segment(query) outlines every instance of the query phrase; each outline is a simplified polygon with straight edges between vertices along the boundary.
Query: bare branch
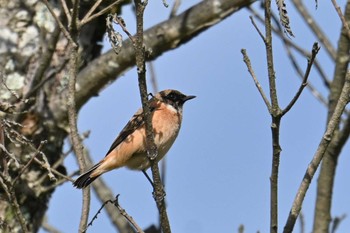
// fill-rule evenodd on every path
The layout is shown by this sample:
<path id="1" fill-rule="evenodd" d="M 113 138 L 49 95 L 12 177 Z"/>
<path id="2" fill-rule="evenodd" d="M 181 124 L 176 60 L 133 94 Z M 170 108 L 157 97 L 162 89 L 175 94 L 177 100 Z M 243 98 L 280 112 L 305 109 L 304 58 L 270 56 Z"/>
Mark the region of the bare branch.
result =
<path id="1" fill-rule="evenodd" d="M 149 29 L 144 32 L 144 44 L 147 50 L 153 51 L 145 58 L 149 61 L 154 59 L 169 50 L 174 49 L 188 41 L 207 29 L 243 7 L 248 5 L 253 2 L 242 0 L 206 0 L 199 3 L 181 14 L 159 24 Z M 97 93 L 109 83 L 117 78 L 128 69 L 135 65 L 135 53 L 130 39 L 123 42 L 123 49 L 117 56 L 113 50 L 102 55 L 93 61 L 79 73 L 76 84 L 80 87 L 76 94 L 77 105 L 78 109 L 87 101 L 91 98 L 92 93 Z M 55 113 L 58 120 L 64 118 L 66 114 Z"/>
<path id="2" fill-rule="evenodd" d="M 96 213 L 92 219 L 88 224 L 86 228 L 83 232 L 84 233 L 85 233 L 90 226 L 92 226 L 93 222 L 97 219 L 98 215 L 100 214 L 102 209 L 109 203 L 114 205 L 118 209 L 120 213 L 136 230 L 136 232 L 140 233 L 144 233 L 144 232 L 139 226 L 127 212 L 120 206 L 118 200 L 119 194 L 115 197 L 115 201 L 110 199 L 104 202 L 100 208 Z"/>
<path id="3" fill-rule="evenodd" d="M 340 18 L 344 28 L 345 28 L 346 34 L 347 32 L 348 39 L 350 39 L 350 29 L 349 25 L 342 12 L 340 7 L 338 5 L 336 1 L 334 0 L 332 0 L 332 3 L 339 17 Z"/>
<path id="4" fill-rule="evenodd" d="M 67 18 L 68 22 L 68 24 L 71 24 L 71 15 L 68 8 L 67 3 L 66 5 L 66 0 L 60 0 L 62 6 L 65 14 Z"/>
<path id="5" fill-rule="evenodd" d="M 115 201 L 113 201 L 113 203 L 117 208 L 120 212 L 122 216 L 123 215 L 128 221 L 136 230 L 139 233 L 144 233 L 144 232 L 134 220 L 125 210 L 125 209 L 122 208 L 119 203 L 119 194 L 118 194 L 115 199 Z"/>
<path id="6" fill-rule="evenodd" d="M 59 27 L 67 39 L 71 42 L 74 40 L 72 39 L 70 34 L 65 27 L 59 18 L 58 18 L 49 2 L 46 0 L 42 0 L 43 2 L 46 6 L 49 11 L 50 11 L 51 15 L 52 15 L 59 26 Z"/>
<path id="7" fill-rule="evenodd" d="M 170 233 L 171 231 L 166 209 L 164 197 L 165 193 L 160 177 L 158 165 L 156 158 L 158 155 L 158 149 L 155 144 L 154 139 L 152 123 L 152 117 L 149 104 L 146 80 L 145 53 L 143 38 L 144 38 L 143 19 L 144 11 L 148 1 L 134 0 L 136 9 L 137 32 L 134 46 L 136 58 L 136 63 L 138 71 L 138 80 L 141 98 L 144 117 L 145 121 L 146 135 L 146 140 L 147 152 L 150 160 L 153 179 L 153 193 L 158 209 L 160 215 L 161 223 L 161 227 L 164 233 Z"/>
<path id="8" fill-rule="evenodd" d="M 317 42 L 315 42 L 312 49 L 312 56 L 308 59 L 308 63 L 306 71 L 302 82 L 296 94 L 291 101 L 287 106 L 282 112 L 282 115 L 286 114 L 294 105 L 300 96 L 304 88 L 306 87 L 308 78 L 311 70 L 311 68 L 318 52 L 320 49 Z"/>
<path id="9" fill-rule="evenodd" d="M 78 0 L 73 1 L 72 17 L 72 21 L 69 27 L 69 31 L 71 39 L 70 42 L 70 53 L 69 70 L 68 95 L 67 99 L 68 117 L 70 133 L 69 133 L 72 143 L 73 147 L 79 166 L 81 172 L 84 172 L 86 168 L 86 163 L 85 163 L 83 147 L 81 138 L 78 133 L 77 120 L 76 95 L 76 83 L 78 67 L 79 66 L 78 61 L 79 57 L 78 48 L 78 39 L 80 27 L 79 18 L 79 7 L 80 1 Z M 79 231 L 82 232 L 86 227 L 88 220 L 89 211 L 90 207 L 90 189 L 88 188 L 82 190 L 83 194 L 83 201 L 79 226 Z"/>
<path id="10" fill-rule="evenodd" d="M 85 24 L 85 22 L 97 8 L 102 2 L 104 0 L 97 0 L 95 3 L 85 15 L 81 21 L 81 25 Z"/>
<path id="11" fill-rule="evenodd" d="M 248 17 L 250 18 L 252 23 L 254 27 L 257 31 L 259 35 L 264 42 L 265 43 L 266 43 L 266 39 L 262 32 L 261 31 L 256 24 L 253 17 L 252 16 Z"/>
<path id="12" fill-rule="evenodd" d="M 282 29 L 279 23 L 278 22 L 275 18 L 274 14 L 272 14 L 273 18 L 277 23 L 276 24 L 278 28 L 272 27 L 273 32 L 279 36 L 283 41 L 286 46 L 291 47 L 303 56 L 307 57 L 311 57 L 311 54 L 306 50 L 302 48 L 291 40 L 287 39 L 282 31 Z M 314 63 L 315 67 L 319 74 L 325 86 L 328 88 L 330 87 L 330 82 L 325 73 L 322 67 L 316 59 Z M 247 7 L 249 11 L 253 13 L 253 14 L 260 22 L 264 22 L 264 21 L 263 17 L 259 14 L 250 6 L 248 7 Z M 310 85 L 307 86 L 310 87 Z M 293 60 L 292 63 L 293 65 Z"/>
<path id="13" fill-rule="evenodd" d="M 134 232 L 134 230 L 126 220 L 120 215 L 121 214 L 116 212 L 114 207 L 110 205 L 106 205 L 108 206 L 105 206 L 106 212 L 108 215 L 111 221 L 117 230 L 122 233 L 123 232 Z M 101 177 L 93 182 L 92 185 L 96 195 L 102 204 L 103 203 L 107 200 L 111 200 L 115 197 L 114 196 L 111 190 L 106 184 L 103 180 L 103 178 Z M 93 164 L 91 157 L 87 151 L 86 154 L 86 158 L 87 164 L 92 166 Z"/>
<path id="14" fill-rule="evenodd" d="M 43 146 L 43 145 L 47 143 L 47 141 L 41 141 L 36 153 L 32 156 L 32 158 L 28 161 L 26 165 L 22 167 L 22 168 L 18 174 L 12 181 L 12 188 L 16 186 L 15 185 L 16 182 L 19 178 L 24 172 L 32 163 L 36 157 L 40 152 Z"/>
<path id="15" fill-rule="evenodd" d="M 181 0 L 175 0 L 169 16 L 169 18 L 171 18 L 175 16 L 176 16 L 177 12 L 178 12 L 178 8 L 179 8 L 181 4 Z"/>
<path id="16" fill-rule="evenodd" d="M 269 112 L 271 112 L 271 105 L 261 86 L 259 82 L 251 65 L 250 59 L 249 58 L 247 54 L 245 49 L 242 49 L 241 52 L 243 54 L 244 62 L 245 62 L 249 72 L 252 77 L 257 88 L 262 97 Z"/>
<path id="17" fill-rule="evenodd" d="M 320 42 L 326 49 L 326 50 L 331 58 L 335 61 L 336 57 L 336 52 L 334 48 L 324 32 L 322 30 L 317 24 L 313 17 L 310 15 L 305 6 L 302 0 L 292 0 L 292 4 L 293 3 L 295 7 L 304 19 L 304 23 L 305 21 L 309 26 Z"/>
<path id="18" fill-rule="evenodd" d="M 85 16 L 81 21 L 80 25 L 82 26 L 93 20 L 98 17 L 108 12 L 111 8 L 125 0 L 117 0 L 115 1 L 111 4 L 95 14 L 91 16 L 87 17 Z"/>
<path id="19" fill-rule="evenodd" d="M 339 123 L 342 115 L 346 106 L 350 99 L 350 71 L 348 71 L 344 85 L 340 96 L 334 112 L 329 121 L 327 127 L 326 131 L 323 136 L 318 147 L 316 152 L 313 158 L 307 168 L 306 172 L 298 190 L 297 194 L 295 198 L 292 206 L 286 223 L 284 229 L 284 233 L 292 233 L 297 218 L 299 214 L 307 191 L 309 187 L 313 177 L 333 137 L 335 130 L 339 127 Z"/>
<path id="20" fill-rule="evenodd" d="M 270 233 L 278 233 L 278 183 L 279 165 L 281 149 L 279 141 L 280 122 L 282 116 L 278 101 L 276 82 L 274 67 L 273 55 L 272 46 L 272 33 L 271 16 L 272 18 L 271 9 L 271 0 L 266 0 L 264 4 L 265 20 L 265 46 L 267 61 L 268 78 L 269 82 L 270 94 L 271 108 L 270 114 L 272 118 L 271 128 L 272 136 L 272 165 L 270 179 Z"/>
<path id="21" fill-rule="evenodd" d="M 19 222 L 22 230 L 25 233 L 29 232 L 29 229 L 27 228 L 27 224 L 25 219 L 20 209 L 14 190 L 10 190 L 9 187 L 12 187 L 9 185 L 11 185 L 9 180 L 1 174 L 0 175 L 0 185 L 7 197 L 9 202 L 10 202 L 13 209 L 15 213 L 15 215 Z"/>

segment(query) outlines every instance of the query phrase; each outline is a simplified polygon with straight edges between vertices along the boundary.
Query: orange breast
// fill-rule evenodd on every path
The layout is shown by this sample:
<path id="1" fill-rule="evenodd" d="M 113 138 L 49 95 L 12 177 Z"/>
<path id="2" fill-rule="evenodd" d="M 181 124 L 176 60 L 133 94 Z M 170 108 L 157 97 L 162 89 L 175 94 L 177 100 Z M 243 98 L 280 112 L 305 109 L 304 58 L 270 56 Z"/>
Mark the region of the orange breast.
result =
<path id="1" fill-rule="evenodd" d="M 96 170 L 94 175 L 101 174 L 110 170 L 125 166 L 131 169 L 142 170 L 151 166 L 147 155 L 146 148 L 145 125 L 135 131 L 106 156 L 103 160 L 100 167 Z M 158 154 L 157 161 L 161 160 L 168 151 L 174 142 L 179 132 L 182 118 L 180 114 L 172 107 L 163 103 L 158 102 L 157 108 L 154 112 L 152 118 L 152 123 L 154 131 L 154 135 L 155 143 L 158 149 Z"/>

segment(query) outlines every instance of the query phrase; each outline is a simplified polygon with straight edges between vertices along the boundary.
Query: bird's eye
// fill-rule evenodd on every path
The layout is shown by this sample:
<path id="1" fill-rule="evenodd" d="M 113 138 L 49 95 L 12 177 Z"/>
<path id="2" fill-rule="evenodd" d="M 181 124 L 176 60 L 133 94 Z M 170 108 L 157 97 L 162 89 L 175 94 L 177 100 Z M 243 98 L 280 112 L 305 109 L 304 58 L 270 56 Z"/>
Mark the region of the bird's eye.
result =
<path id="1" fill-rule="evenodd" d="M 168 99 L 175 100 L 175 94 L 174 93 L 170 93 L 168 96 Z"/>

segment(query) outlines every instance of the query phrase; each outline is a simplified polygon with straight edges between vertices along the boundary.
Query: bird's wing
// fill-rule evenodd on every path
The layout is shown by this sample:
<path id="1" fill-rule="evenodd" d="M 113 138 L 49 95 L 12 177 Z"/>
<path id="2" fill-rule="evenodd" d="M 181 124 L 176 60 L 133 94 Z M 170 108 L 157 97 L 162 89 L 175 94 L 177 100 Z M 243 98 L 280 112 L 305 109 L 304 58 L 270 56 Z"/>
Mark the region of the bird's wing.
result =
<path id="1" fill-rule="evenodd" d="M 122 130 L 118 136 L 115 140 L 106 154 L 106 156 L 122 142 L 137 129 L 144 125 L 143 112 L 142 108 L 140 108 L 133 116 L 131 119 Z M 150 110 L 152 114 L 155 110 L 157 105 L 156 100 L 155 102 L 153 97 L 150 101 Z"/>

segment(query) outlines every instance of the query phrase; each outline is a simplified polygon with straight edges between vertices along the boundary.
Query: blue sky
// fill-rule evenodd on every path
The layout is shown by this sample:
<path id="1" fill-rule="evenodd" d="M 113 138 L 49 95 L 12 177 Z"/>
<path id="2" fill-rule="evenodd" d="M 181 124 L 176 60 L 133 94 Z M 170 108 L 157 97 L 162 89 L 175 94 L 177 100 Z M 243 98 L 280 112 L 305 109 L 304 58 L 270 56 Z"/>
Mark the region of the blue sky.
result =
<path id="1" fill-rule="evenodd" d="M 247 232 L 269 232 L 269 179 L 271 167 L 271 145 L 270 116 L 244 64 L 240 50 L 246 48 L 254 69 L 266 93 L 268 93 L 265 49 L 263 43 L 250 22 L 248 10 L 242 10 L 208 30 L 178 49 L 165 53 L 154 62 L 155 69 L 160 90 L 171 88 L 179 90 L 186 94 L 197 95 L 196 99 L 189 101 L 184 107 L 184 115 L 183 124 L 177 140 L 166 157 L 167 166 L 166 190 L 167 194 L 168 213 L 173 233 L 190 233 L 236 232 L 240 224 L 244 225 Z M 281 121 L 281 144 L 282 148 L 279 181 L 279 229 L 283 228 L 299 184 L 325 130 L 326 108 L 315 99 L 308 90 L 305 90 L 294 108 Z M 132 69 L 103 91 L 99 97 L 91 99 L 79 114 L 79 132 L 91 130 L 90 136 L 85 142 L 96 163 L 102 159 L 115 138 L 136 110 L 141 106 L 138 88 L 136 70 Z M 125 169 L 121 169 L 102 175 L 115 194 L 120 194 L 120 203 L 143 229 L 157 221 L 157 210 L 151 193 L 152 189 L 142 173 Z M 50 203 L 48 221 L 63 232 L 76 232 L 79 224 L 82 198 L 81 191 L 74 189 L 69 182 L 57 188 Z M 279 99 L 281 107 L 286 106 L 300 85 L 300 81 L 287 58 L 280 40 L 274 37 L 274 57 Z M 336 216 L 350 213 L 349 162 L 349 147 L 347 146 L 340 157 L 335 184 L 332 214 Z M 310 10 L 335 46 L 339 35 L 340 22 L 330 2 L 319 1 L 317 11 L 313 1 L 309 1 Z M 305 26 L 291 4 L 287 1 L 292 29 L 296 37 L 291 40 L 310 51 L 315 39 Z M 161 1 L 149 1 L 146 11 L 145 28 L 164 20 L 169 16 L 170 9 L 164 8 Z M 311 232 L 315 200 L 316 179 L 314 179 L 303 205 L 307 232 Z M 87 232 L 113 232 L 114 229 L 103 212 Z M 327 76 L 331 77 L 335 67 L 322 47 L 318 56 Z M 317 72 L 312 71 L 309 80 L 327 97 L 327 90 L 323 87 Z M 128 7 L 123 10 L 123 17 L 132 32 L 134 25 L 133 15 Z M 76 160 L 71 156 L 64 162 L 70 171 L 77 170 Z M 95 213 L 101 205 L 93 195 L 90 217 Z M 350 221 L 347 217 L 340 226 L 338 232 L 346 232 L 350 227 Z M 197 2 L 192 0 L 182 2 L 180 12 Z M 306 59 L 298 56 L 301 66 L 305 69 Z M 343 7 L 346 1 L 342 0 L 337 3 Z M 300 225 L 295 225 L 296 233 Z"/>

